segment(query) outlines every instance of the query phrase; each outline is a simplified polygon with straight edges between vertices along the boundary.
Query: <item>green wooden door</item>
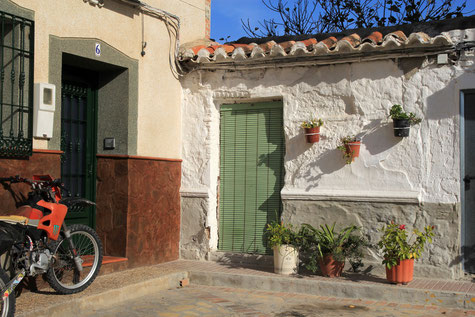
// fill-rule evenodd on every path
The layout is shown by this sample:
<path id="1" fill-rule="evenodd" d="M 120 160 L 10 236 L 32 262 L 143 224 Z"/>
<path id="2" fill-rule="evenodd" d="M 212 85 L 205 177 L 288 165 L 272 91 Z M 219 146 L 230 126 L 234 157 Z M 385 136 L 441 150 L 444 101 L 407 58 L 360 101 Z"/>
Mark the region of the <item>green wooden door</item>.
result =
<path id="1" fill-rule="evenodd" d="M 274 220 L 279 220 L 282 208 L 280 194 L 283 184 L 284 169 L 283 162 L 285 151 L 283 128 L 282 102 L 261 103 L 228 105 L 223 105 L 221 109 L 221 147 L 220 180 L 219 249 L 223 251 L 266 254 L 270 252 L 265 237 L 266 224 Z"/>
<path id="2" fill-rule="evenodd" d="M 64 153 L 61 162 L 61 176 L 66 188 L 68 188 L 70 192 L 65 192 L 63 196 L 83 197 L 95 202 L 96 156 L 96 118 L 97 92 L 92 85 L 86 82 L 65 80 L 62 85 L 61 136 L 61 149 Z M 89 207 L 84 209 L 74 209 L 69 211 L 66 220 L 66 224 L 82 223 L 94 228 L 95 224 L 95 207 Z"/>

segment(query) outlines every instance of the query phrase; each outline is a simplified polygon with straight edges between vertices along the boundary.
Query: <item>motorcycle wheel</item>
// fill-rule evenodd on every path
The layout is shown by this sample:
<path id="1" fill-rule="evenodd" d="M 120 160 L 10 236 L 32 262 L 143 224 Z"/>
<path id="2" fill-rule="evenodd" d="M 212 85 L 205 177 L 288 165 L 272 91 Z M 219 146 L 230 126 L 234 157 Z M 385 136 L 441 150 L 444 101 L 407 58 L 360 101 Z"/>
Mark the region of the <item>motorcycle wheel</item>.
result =
<path id="1" fill-rule="evenodd" d="M 71 238 L 82 261 L 83 269 L 81 272 L 78 271 L 74 262 L 73 255 L 68 240 L 64 237 L 60 236 L 57 241 L 51 243 L 50 249 L 53 253 L 54 260 L 52 265 L 48 270 L 46 274 L 46 279 L 52 288 L 61 294 L 72 294 L 80 292 L 87 288 L 94 280 L 98 274 L 102 263 L 103 251 L 101 242 L 96 232 L 91 228 L 85 225 L 79 224 L 75 224 L 68 227 L 71 233 Z"/>
<path id="2" fill-rule="evenodd" d="M 15 312 L 15 304 L 16 300 L 15 293 L 14 291 L 13 293 L 9 295 L 5 301 L 1 301 L 1 317 L 13 317 Z M 3 269 L 0 269 L 0 289 L 4 289 L 10 280 L 7 275 Z"/>

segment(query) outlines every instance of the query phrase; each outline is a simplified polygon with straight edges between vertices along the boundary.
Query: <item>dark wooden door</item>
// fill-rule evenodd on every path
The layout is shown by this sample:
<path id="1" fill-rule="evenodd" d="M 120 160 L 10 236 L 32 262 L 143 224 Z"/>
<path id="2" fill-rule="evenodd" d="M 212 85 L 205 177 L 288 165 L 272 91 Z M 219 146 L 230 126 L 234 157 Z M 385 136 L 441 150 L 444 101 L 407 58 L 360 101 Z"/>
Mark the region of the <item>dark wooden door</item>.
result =
<path id="1" fill-rule="evenodd" d="M 64 192 L 65 196 L 83 197 L 95 202 L 96 158 L 96 136 L 97 91 L 95 87 L 93 74 L 76 69 L 68 68 L 63 68 L 61 116 L 61 150 L 65 153 L 62 155 L 61 170 L 61 176 L 66 188 L 68 188 L 70 192 Z M 66 220 L 68 224 L 80 223 L 85 224 L 94 228 L 95 224 L 95 207 L 91 207 L 83 209 L 71 210 L 68 214 Z"/>
<path id="2" fill-rule="evenodd" d="M 462 239 L 463 243 L 462 249 L 464 264 L 464 269 L 468 272 L 475 273 L 475 92 L 463 94 L 464 135 L 463 146 L 463 170 L 464 170 L 462 187 L 464 192 L 464 198 L 463 203 L 464 207 L 463 216 L 462 231 L 463 235 Z"/>

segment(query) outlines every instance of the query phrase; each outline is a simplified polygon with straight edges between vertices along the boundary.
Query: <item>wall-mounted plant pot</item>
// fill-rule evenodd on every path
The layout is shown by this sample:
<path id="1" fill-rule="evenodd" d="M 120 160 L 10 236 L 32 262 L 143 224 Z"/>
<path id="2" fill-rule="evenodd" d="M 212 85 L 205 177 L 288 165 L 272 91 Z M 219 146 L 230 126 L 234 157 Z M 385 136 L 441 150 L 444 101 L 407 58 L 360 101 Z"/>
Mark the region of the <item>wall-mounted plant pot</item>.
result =
<path id="1" fill-rule="evenodd" d="M 322 275 L 328 277 L 337 277 L 341 276 L 344 266 L 344 262 L 341 262 L 334 259 L 332 255 L 325 255 L 324 257 L 319 259 L 318 262 Z"/>
<path id="2" fill-rule="evenodd" d="M 393 119 L 394 136 L 397 137 L 408 137 L 410 132 L 410 127 L 411 125 L 409 120 L 407 119 Z"/>
<path id="3" fill-rule="evenodd" d="M 386 268 L 386 276 L 388 281 L 392 283 L 401 284 L 399 283 L 406 284 L 413 280 L 414 263 L 414 259 L 407 259 L 405 260 L 400 260 L 398 265 L 391 267 L 391 269 Z"/>
<path id="4" fill-rule="evenodd" d="M 305 128 L 305 134 L 307 142 L 308 143 L 314 143 L 319 142 L 320 138 L 320 127 L 315 127 L 313 128 Z"/>
<path id="5" fill-rule="evenodd" d="M 351 157 L 351 161 L 354 161 L 356 157 L 359 157 L 361 142 L 362 141 L 356 141 L 349 143 L 345 144 L 346 153 Z"/>

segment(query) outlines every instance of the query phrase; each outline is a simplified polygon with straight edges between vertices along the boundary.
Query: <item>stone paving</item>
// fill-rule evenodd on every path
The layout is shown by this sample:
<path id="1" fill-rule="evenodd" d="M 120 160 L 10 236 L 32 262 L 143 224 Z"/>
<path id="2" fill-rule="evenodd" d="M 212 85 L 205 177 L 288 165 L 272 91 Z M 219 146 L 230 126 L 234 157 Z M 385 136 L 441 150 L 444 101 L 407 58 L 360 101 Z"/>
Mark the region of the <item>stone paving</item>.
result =
<path id="1" fill-rule="evenodd" d="M 155 279 L 181 273 L 190 272 L 204 272 L 214 275 L 223 274 L 240 278 L 256 279 L 282 280 L 284 286 L 270 289 L 274 291 L 296 292 L 290 288 L 294 282 L 305 281 L 317 287 L 330 281 L 344 289 L 353 289 L 362 285 L 366 285 L 371 288 L 382 288 L 391 292 L 408 289 L 415 289 L 427 294 L 436 290 L 461 292 L 469 302 L 475 303 L 475 283 L 470 280 L 456 281 L 452 280 L 448 281 L 432 279 L 416 279 L 407 286 L 397 286 L 389 284 L 379 277 L 375 276 L 362 276 L 346 273 L 342 278 L 332 279 L 316 275 L 287 277 L 282 277 L 273 273 L 271 268 L 255 268 L 239 264 L 204 261 L 189 261 L 181 260 L 147 267 L 142 267 L 99 276 L 90 287 L 83 292 L 77 294 L 65 296 L 55 294 L 51 289 L 45 289 L 36 293 L 24 292 L 17 300 L 17 316 L 39 316 L 43 313 L 51 317 L 51 312 L 57 311 L 57 316 L 64 317 L 58 307 L 66 307 L 75 306 L 79 302 L 87 302 L 96 301 L 100 298 L 103 302 L 116 300 L 116 302 L 121 302 L 122 298 L 110 296 L 111 290 L 121 293 L 128 299 L 131 294 L 137 294 L 136 285 L 144 285 L 143 294 L 142 298 L 148 297 L 151 292 L 147 283 L 155 283 Z M 176 290 L 165 291 L 160 293 L 165 298 L 162 302 L 161 308 L 168 308 L 167 303 L 185 303 L 190 295 L 193 303 L 196 298 L 187 293 L 197 289 L 209 289 L 210 295 L 219 297 L 216 301 L 233 299 L 239 293 L 241 300 L 248 293 L 250 298 L 256 294 L 268 297 L 267 306 L 275 301 L 275 293 L 270 292 L 249 290 L 241 292 L 237 291 L 234 295 L 230 295 L 226 288 L 210 288 L 207 283 L 194 283 L 191 278 L 191 286 Z M 322 294 L 302 292 L 298 295 L 288 294 L 276 297 L 285 298 L 291 298 L 293 303 L 300 298 L 306 299 L 304 303 L 314 301 L 321 302 L 321 304 L 331 305 L 339 303 L 341 309 L 347 303 L 341 299 L 320 297 L 305 294 L 323 295 Z M 357 304 L 357 299 L 347 300 L 357 307 L 347 308 L 352 315 L 361 306 L 368 308 L 370 312 L 381 310 L 380 315 L 375 314 L 374 316 L 395 316 L 388 312 L 384 311 L 385 304 L 381 302 Z M 410 306 L 407 310 L 420 312 L 420 315 L 407 315 L 411 316 L 425 316 L 431 315 L 435 311 L 443 313 L 443 308 L 435 308 L 429 305 L 427 309 L 422 306 Z M 202 315 L 205 316 L 231 316 L 240 313 L 225 305 L 213 305 L 216 314 Z M 461 302 L 452 308 L 463 309 L 473 309 L 472 305 Z M 454 316 L 469 315 L 473 312 L 459 310 Z M 307 312 L 293 315 L 278 315 L 281 316 L 320 316 L 318 315 L 311 315 Z M 179 297 L 167 299 L 168 294 L 184 294 L 180 301 Z M 239 284 L 224 284 L 219 286 L 246 288 Z M 315 304 L 308 305 L 319 311 L 326 307 Z M 434 299 L 421 304 L 426 305 L 440 304 Z M 270 312 L 264 308 L 257 311 L 265 316 Z M 174 283 L 170 288 L 178 286 L 180 278 L 175 278 Z M 273 311 L 285 312 L 284 308 L 276 307 Z M 442 315 L 449 316 L 453 312 L 449 309 Z M 344 297 L 368 298 L 364 296 L 340 296 Z M 261 307 L 247 303 L 245 307 Z M 401 301 L 391 297 L 388 301 Z M 224 314 L 218 309 L 224 309 L 228 315 Z M 114 307 L 108 303 L 105 308 Z M 230 299 L 221 294 L 229 294 Z M 285 308 L 290 311 L 292 306 Z M 235 305 L 241 305 L 238 300 Z M 401 312 L 404 317 L 407 312 Z M 173 315 L 169 316 L 185 316 L 185 315 Z M 204 302 L 213 302 L 211 299 Z M 255 287 L 251 289 L 257 289 L 262 287 Z M 164 312 L 174 313 L 166 310 Z M 298 303 L 294 305 L 304 305 Z M 135 301 L 131 303 L 135 305 Z M 447 307 L 453 306 L 443 305 Z"/>
<path id="2" fill-rule="evenodd" d="M 94 310 L 80 315 L 85 317 L 100 316 L 104 317 L 121 316 L 127 317 L 142 316 L 179 317 L 197 316 L 208 317 L 225 317 L 229 316 L 258 317 L 334 317 L 338 316 L 391 317 L 407 316 L 422 317 L 442 316 L 451 317 L 475 316 L 475 311 L 442 308 L 435 306 L 429 306 L 391 303 L 386 302 L 335 298 L 279 292 L 267 292 L 234 288 L 196 285 L 191 285 L 184 288 L 163 291 L 135 300 L 125 302 L 110 308 Z"/>

